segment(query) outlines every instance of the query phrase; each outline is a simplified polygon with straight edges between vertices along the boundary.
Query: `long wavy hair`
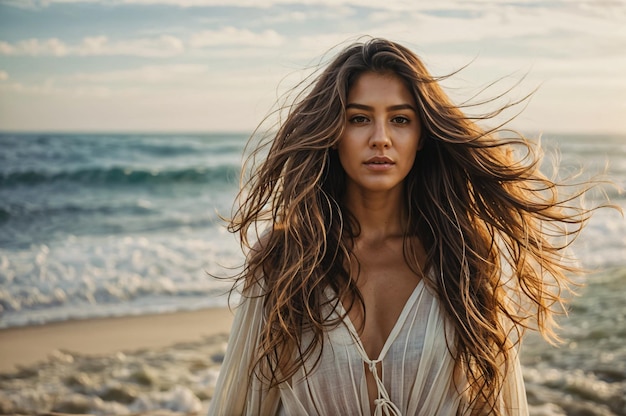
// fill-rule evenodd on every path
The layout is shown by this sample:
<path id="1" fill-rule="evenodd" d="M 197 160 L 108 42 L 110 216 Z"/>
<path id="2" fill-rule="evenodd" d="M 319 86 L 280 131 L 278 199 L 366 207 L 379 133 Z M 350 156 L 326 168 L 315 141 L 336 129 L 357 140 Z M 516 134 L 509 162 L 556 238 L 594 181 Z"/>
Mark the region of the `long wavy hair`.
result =
<path id="1" fill-rule="evenodd" d="M 486 115 L 469 117 L 452 102 L 415 54 L 401 45 L 380 38 L 348 45 L 295 99 L 286 116 L 265 144 L 252 153 L 249 160 L 259 160 L 243 182 L 239 202 L 228 229 L 238 234 L 248 254 L 245 267 L 236 280 L 246 288 L 261 284 L 265 315 L 254 372 L 272 387 L 291 378 L 306 360 L 319 361 L 318 348 L 324 345 L 324 332 L 338 324 L 340 319 L 330 319 L 327 306 L 335 307 L 337 300 L 324 297 L 324 291 L 330 286 L 340 299 L 352 299 L 349 307 L 365 308 L 354 278 L 351 244 L 359 234 L 359 225 L 344 207 L 345 174 L 334 149 L 346 125 L 345 107 L 349 90 L 363 72 L 390 73 L 400 78 L 414 97 L 422 126 L 423 145 L 405 182 L 405 202 L 408 214 L 403 255 L 412 270 L 426 272 L 426 283 L 438 299 L 456 334 L 453 345 L 447 345 L 469 385 L 464 393 L 473 412 L 497 414 L 496 403 L 513 349 L 527 328 L 538 329 L 547 339 L 555 339 L 553 315 L 563 303 L 563 292 L 571 288 L 567 273 L 576 269 L 563 253 L 584 225 L 591 211 L 580 208 L 576 201 L 590 186 L 575 187 L 567 196 L 562 196 L 563 185 L 540 173 L 541 151 L 534 143 L 502 127 L 483 129 L 476 123 L 492 118 L 515 102 Z M 426 264 L 419 264 L 411 242 L 416 236 L 426 250 Z M 313 342 L 302 344 L 305 331 L 312 333 Z"/>

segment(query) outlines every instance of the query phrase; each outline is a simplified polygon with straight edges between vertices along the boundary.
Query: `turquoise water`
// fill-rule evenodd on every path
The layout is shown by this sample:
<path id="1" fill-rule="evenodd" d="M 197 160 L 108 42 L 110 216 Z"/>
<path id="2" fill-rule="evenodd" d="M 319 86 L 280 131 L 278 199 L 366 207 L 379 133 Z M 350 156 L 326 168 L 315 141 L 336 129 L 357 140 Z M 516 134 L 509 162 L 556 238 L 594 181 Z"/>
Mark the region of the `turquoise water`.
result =
<path id="1" fill-rule="evenodd" d="M 17 135 L 2 134 L 0 138 L 0 282 L 0 327 L 23 325 L 75 318 L 135 314 L 197 308 L 226 303 L 217 295 L 225 290 L 208 273 L 219 275 L 241 262 L 241 256 L 235 239 L 225 231 L 219 215 L 229 215 L 237 187 L 242 150 L 247 137 L 243 135 Z"/>

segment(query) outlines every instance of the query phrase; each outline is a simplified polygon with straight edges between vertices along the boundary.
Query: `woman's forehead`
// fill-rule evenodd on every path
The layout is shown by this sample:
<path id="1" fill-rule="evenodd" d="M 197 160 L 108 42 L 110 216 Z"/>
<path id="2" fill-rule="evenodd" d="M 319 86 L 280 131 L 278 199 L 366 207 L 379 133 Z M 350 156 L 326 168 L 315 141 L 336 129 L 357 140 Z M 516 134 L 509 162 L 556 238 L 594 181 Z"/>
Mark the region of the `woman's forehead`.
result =
<path id="1" fill-rule="evenodd" d="M 396 101 L 414 105 L 415 101 L 411 92 L 407 87 L 403 79 L 391 72 L 380 73 L 376 72 L 364 72 L 358 76 L 348 92 L 348 104 L 357 101 Z"/>

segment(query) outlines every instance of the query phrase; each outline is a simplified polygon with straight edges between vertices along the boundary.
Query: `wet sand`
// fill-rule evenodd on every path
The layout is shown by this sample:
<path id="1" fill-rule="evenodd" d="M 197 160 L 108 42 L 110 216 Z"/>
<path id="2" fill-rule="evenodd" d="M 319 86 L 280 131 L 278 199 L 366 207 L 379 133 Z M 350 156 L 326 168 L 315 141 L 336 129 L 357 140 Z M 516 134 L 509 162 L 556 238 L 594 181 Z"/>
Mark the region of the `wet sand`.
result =
<path id="1" fill-rule="evenodd" d="M 97 355 L 110 354 L 120 351 L 160 348 L 180 343 L 198 341 L 212 335 L 229 332 L 233 317 L 232 312 L 226 308 L 211 308 L 197 311 L 127 317 L 82 320 L 54 323 L 42 326 L 32 326 L 0 330 L 0 373 L 12 372 L 21 367 L 30 366 L 45 359 L 55 351 L 64 351 L 86 355 Z"/>

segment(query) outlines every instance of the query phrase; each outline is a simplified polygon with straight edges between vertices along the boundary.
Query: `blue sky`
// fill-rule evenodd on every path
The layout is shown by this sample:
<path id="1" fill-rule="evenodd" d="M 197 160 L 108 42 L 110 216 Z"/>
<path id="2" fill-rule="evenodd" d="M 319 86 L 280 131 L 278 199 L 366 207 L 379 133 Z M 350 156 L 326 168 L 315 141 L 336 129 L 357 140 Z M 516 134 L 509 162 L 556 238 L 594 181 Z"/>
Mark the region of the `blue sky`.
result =
<path id="1" fill-rule="evenodd" d="M 330 51 L 364 35 L 386 37 L 404 43 L 418 53 L 436 76 L 470 65 L 444 85 L 455 101 L 462 102 L 496 79 L 502 80 L 480 97 L 495 95 L 520 81 L 509 96 L 513 100 L 539 88 L 513 126 L 526 131 L 563 132 L 626 132 L 626 1 L 604 0 L 502 1 L 472 0 L 404 1 L 359 0 L 6 0 L 0 3 L 0 130 L 55 131 L 251 131 L 269 111 L 279 95 L 311 72 L 309 68 Z"/>

